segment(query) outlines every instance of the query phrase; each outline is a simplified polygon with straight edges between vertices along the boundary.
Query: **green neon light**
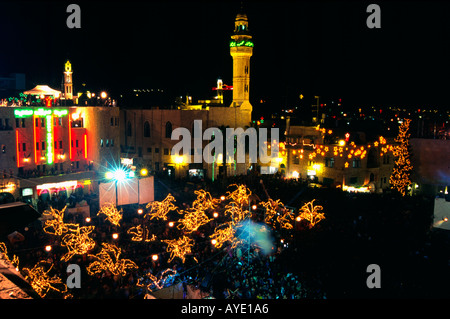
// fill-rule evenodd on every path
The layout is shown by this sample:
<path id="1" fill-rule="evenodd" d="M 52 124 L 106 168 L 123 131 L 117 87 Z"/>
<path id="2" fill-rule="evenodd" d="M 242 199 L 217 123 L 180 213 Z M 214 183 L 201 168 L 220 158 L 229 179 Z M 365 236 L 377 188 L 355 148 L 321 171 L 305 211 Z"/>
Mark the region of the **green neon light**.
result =
<path id="1" fill-rule="evenodd" d="M 13 111 L 16 118 L 22 118 L 30 116 L 34 115 L 33 114 L 33 110 L 31 109 L 17 109 Z"/>
<path id="2" fill-rule="evenodd" d="M 61 110 L 57 109 L 54 109 L 53 112 L 54 115 L 60 117 L 67 115 L 68 115 L 68 110 L 66 109 Z"/>
<path id="3" fill-rule="evenodd" d="M 52 120 L 52 116 L 50 115 L 46 115 L 46 121 L 47 141 L 47 153 L 46 151 L 47 162 L 48 164 L 52 164 L 53 162 L 53 143 Z"/>
<path id="4" fill-rule="evenodd" d="M 50 109 L 46 109 L 40 108 L 34 111 L 34 115 L 39 116 L 46 116 L 52 114 L 52 110 Z"/>
<path id="5" fill-rule="evenodd" d="M 66 109 L 48 109 L 40 108 L 35 110 L 31 109 L 16 109 L 14 110 L 14 114 L 16 118 L 23 118 L 33 116 L 33 115 L 38 116 L 47 116 L 52 114 L 58 117 L 60 117 L 68 115 L 68 110 Z"/>
<path id="6" fill-rule="evenodd" d="M 241 46 L 254 47 L 254 46 L 253 42 L 248 40 L 248 41 L 243 40 L 239 42 L 239 43 L 235 41 L 230 41 L 230 47 L 239 47 Z"/>

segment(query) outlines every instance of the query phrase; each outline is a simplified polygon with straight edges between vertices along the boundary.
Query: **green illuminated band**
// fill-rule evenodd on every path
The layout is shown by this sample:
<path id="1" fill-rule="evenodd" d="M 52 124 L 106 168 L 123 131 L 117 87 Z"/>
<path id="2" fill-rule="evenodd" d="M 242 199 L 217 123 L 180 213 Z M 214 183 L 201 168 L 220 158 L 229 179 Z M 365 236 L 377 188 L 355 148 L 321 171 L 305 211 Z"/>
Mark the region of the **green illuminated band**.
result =
<path id="1" fill-rule="evenodd" d="M 247 41 L 243 40 L 239 42 L 234 41 L 230 41 L 230 47 L 239 47 L 241 46 L 254 47 L 254 45 L 252 41 Z"/>
<path id="2" fill-rule="evenodd" d="M 14 110 L 14 114 L 16 118 L 24 118 L 29 117 L 34 115 L 37 116 L 45 116 L 53 114 L 54 115 L 58 117 L 60 117 L 68 115 L 68 110 L 66 109 L 50 109 L 41 108 L 37 109 L 16 109 Z"/>
<path id="3" fill-rule="evenodd" d="M 47 141 L 47 153 L 46 151 L 47 162 L 48 164 L 52 164 L 53 162 L 53 143 L 52 120 L 52 116 L 50 115 L 46 115 L 46 121 Z"/>

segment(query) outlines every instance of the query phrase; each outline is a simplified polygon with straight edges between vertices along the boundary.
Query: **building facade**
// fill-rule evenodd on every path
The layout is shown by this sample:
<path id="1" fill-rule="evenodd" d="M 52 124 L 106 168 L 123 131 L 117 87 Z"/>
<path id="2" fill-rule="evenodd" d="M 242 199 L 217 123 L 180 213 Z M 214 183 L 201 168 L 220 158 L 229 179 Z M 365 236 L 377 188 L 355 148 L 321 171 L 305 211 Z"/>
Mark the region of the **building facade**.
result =
<path id="1" fill-rule="evenodd" d="M 86 190 L 93 190 L 98 179 L 96 172 L 118 159 L 119 155 L 119 109 L 112 107 L 54 107 L 29 106 L 25 107 L 0 107 L 0 120 L 3 124 L 0 133 L 1 146 L 0 163 L 0 192 L 5 191 L 12 193 L 16 197 L 37 198 L 43 191 L 51 193 L 62 189 L 67 190 L 88 186 Z"/>
<path id="2" fill-rule="evenodd" d="M 392 154 L 393 146 L 393 141 L 387 140 L 381 136 L 375 141 L 370 142 L 366 141 L 362 132 L 356 133 L 346 133 L 344 139 L 333 138 L 333 131 L 319 126 L 287 126 L 286 133 L 286 140 L 281 149 L 282 154 L 286 157 L 287 169 L 286 178 L 298 178 L 336 187 L 340 187 L 344 190 L 359 192 L 381 192 L 389 187 L 389 180 L 394 164 L 394 159 Z M 356 139 L 359 143 L 352 141 Z"/>

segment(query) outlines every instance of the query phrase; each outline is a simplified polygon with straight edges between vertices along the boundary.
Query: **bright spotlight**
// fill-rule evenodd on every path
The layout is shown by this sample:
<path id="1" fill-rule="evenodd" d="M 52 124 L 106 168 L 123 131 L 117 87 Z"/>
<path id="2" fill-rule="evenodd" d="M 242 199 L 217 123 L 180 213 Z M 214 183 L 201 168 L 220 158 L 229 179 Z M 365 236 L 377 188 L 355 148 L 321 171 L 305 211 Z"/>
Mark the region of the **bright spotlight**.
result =
<path id="1" fill-rule="evenodd" d="M 148 174 L 148 170 L 145 168 L 144 168 L 140 170 L 140 175 L 143 176 L 147 176 Z"/>
<path id="2" fill-rule="evenodd" d="M 114 174 L 114 179 L 118 181 L 118 182 L 122 182 L 126 179 L 127 175 L 125 171 L 121 169 L 117 169 L 113 174 Z"/>

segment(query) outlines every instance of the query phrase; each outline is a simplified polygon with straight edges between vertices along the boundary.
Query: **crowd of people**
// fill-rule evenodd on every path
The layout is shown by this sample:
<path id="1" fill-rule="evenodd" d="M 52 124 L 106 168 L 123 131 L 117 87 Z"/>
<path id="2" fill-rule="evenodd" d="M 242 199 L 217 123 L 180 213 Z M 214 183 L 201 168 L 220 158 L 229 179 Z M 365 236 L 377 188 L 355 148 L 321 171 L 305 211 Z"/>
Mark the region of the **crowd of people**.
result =
<path id="1" fill-rule="evenodd" d="M 286 205 L 298 208 L 307 201 L 314 199 L 323 206 L 326 218 L 312 228 L 304 223 L 296 223 L 294 229 L 272 229 L 273 253 L 265 253 L 255 245 L 242 244 L 233 249 L 228 244 L 219 249 L 212 245 L 209 236 L 217 225 L 224 221 L 222 216 L 201 227 L 190 235 L 196 242 L 184 263 L 178 257 L 168 263 L 170 253 L 166 252 L 166 245 L 160 240 L 177 238 L 183 234 L 183 230 L 168 226 L 167 221 L 155 220 L 148 224 L 149 231 L 159 239 L 153 243 L 131 241 L 127 230 L 142 223 L 144 218 L 136 213 L 136 207 L 124 207 L 123 216 L 120 226 L 115 226 L 93 212 L 89 223 L 75 215 L 66 216 L 67 222 L 75 222 L 85 225 L 96 225 L 92 237 L 97 244 L 92 253 L 98 252 L 102 242 L 114 243 L 122 249 L 122 258 L 129 258 L 140 267 L 128 271 L 125 276 L 114 275 L 107 271 L 91 276 L 84 270 L 93 260 L 88 255 L 76 256 L 69 262 L 80 265 L 82 272 L 82 288 L 68 291 L 76 298 L 142 298 L 151 291 L 137 284 L 150 274 L 160 279 L 164 271 L 170 268 L 174 275 L 169 284 L 181 282 L 194 287 L 215 298 L 264 299 L 330 298 L 363 297 L 377 294 L 366 288 L 367 266 L 373 263 L 380 264 L 383 270 L 384 297 L 435 295 L 439 290 L 423 290 L 432 284 L 428 275 L 417 278 L 417 270 L 428 271 L 438 263 L 439 269 L 447 270 L 446 257 L 439 259 L 440 254 L 430 248 L 434 236 L 430 229 L 432 216 L 431 199 L 416 197 L 399 198 L 389 194 L 350 194 L 334 189 L 310 189 L 305 181 L 285 180 L 281 178 L 251 177 L 231 177 L 224 181 L 213 183 L 205 181 L 194 183 L 160 179 L 155 179 L 155 200 L 162 200 L 169 193 L 175 196 L 177 206 L 185 208 L 196 198 L 192 190 L 204 189 L 217 198 L 226 193 L 230 184 L 245 184 L 258 200 L 279 199 Z M 38 222 L 25 233 L 25 241 L 12 244 L 9 251 L 19 256 L 21 267 L 33 267 L 38 260 L 47 259 L 53 266 L 52 273 L 65 276 L 67 264 L 59 259 L 67 250 L 59 245 L 62 238 L 44 233 Z M 181 218 L 177 211 L 168 214 L 169 220 Z M 54 248 L 50 252 L 44 251 L 43 247 L 50 244 Z M 253 217 L 256 221 L 262 212 L 255 211 Z M 115 239 L 110 236 L 117 232 L 120 236 Z M 56 293 L 48 297 L 60 297 Z M 158 259 L 151 258 L 156 254 Z"/>

